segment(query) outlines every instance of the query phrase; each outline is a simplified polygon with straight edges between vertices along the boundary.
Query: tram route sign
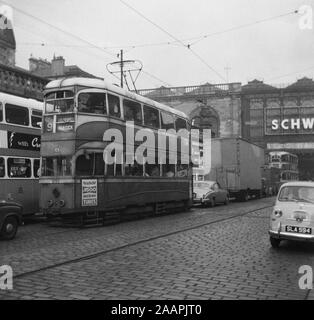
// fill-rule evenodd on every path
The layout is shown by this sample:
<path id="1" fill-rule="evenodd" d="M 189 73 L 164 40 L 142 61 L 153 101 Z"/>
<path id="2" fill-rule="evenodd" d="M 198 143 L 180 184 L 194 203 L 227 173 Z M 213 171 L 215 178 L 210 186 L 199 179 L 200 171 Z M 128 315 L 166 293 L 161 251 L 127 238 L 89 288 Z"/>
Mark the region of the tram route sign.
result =
<path id="1" fill-rule="evenodd" d="M 97 200 L 97 179 L 82 179 L 82 206 L 86 207 L 87 206 L 97 206 L 98 201 Z"/>
<path id="2" fill-rule="evenodd" d="M 7 140 L 8 148 L 11 149 L 17 149 L 35 151 L 40 151 L 41 137 L 37 135 L 26 134 L 17 132 L 9 131 L 7 133 Z"/>

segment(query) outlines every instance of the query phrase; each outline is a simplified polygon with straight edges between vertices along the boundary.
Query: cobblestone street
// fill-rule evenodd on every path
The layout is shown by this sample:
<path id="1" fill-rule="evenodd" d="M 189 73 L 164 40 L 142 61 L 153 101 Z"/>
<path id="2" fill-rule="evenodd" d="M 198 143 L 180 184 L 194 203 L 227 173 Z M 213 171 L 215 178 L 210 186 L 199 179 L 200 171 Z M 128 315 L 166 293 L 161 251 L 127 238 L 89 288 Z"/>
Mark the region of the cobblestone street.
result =
<path id="1" fill-rule="evenodd" d="M 0 299 L 198 299 L 308 299 L 308 291 L 298 289 L 298 270 L 301 265 L 314 265 L 314 245 L 306 243 L 283 242 L 279 250 L 271 249 L 268 237 L 269 216 L 274 198 L 269 198 L 245 203 L 232 203 L 228 206 L 218 206 L 214 208 L 195 208 L 189 212 L 144 219 L 101 228 L 87 229 L 58 228 L 40 224 L 29 224 L 21 228 L 16 239 L 10 242 L 0 242 L 0 265 L 9 264 L 14 268 L 14 290 L 0 293 Z"/>

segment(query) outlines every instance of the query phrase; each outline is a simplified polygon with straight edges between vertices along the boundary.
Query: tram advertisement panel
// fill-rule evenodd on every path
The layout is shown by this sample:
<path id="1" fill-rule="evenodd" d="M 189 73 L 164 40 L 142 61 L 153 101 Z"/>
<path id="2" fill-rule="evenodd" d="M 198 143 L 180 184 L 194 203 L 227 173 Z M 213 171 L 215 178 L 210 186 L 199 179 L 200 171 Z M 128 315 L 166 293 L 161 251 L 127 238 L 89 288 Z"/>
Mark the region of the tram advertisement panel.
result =
<path id="1" fill-rule="evenodd" d="M 8 148 L 11 149 L 17 149 L 35 151 L 40 151 L 41 138 L 37 135 L 26 134 L 17 132 L 8 131 L 7 134 L 7 138 Z"/>
<path id="2" fill-rule="evenodd" d="M 97 179 L 83 179 L 82 182 L 82 206 L 97 206 Z"/>

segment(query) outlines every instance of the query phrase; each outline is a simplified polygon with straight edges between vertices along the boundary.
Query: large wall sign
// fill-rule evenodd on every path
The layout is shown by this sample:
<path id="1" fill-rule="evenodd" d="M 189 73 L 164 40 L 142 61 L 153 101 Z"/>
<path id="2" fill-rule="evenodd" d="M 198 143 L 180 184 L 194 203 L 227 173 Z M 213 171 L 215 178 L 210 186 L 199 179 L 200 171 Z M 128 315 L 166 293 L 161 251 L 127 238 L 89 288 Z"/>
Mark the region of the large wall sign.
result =
<path id="1" fill-rule="evenodd" d="M 17 132 L 8 131 L 7 134 L 7 145 L 9 149 L 18 149 L 34 151 L 40 151 L 41 139 L 41 137 L 37 135 L 26 134 Z"/>
<path id="2" fill-rule="evenodd" d="M 284 135 L 288 134 L 292 135 L 299 134 L 314 134 L 314 107 L 285 107 L 281 108 L 265 108 L 265 135 Z"/>

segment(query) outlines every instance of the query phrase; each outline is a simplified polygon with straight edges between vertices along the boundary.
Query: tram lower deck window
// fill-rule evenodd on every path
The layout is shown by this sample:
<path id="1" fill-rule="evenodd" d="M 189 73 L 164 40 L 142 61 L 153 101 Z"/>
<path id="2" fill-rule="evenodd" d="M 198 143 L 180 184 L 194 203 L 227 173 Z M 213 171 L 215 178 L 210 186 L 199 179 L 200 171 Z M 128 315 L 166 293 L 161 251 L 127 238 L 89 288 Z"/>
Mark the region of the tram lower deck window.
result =
<path id="1" fill-rule="evenodd" d="M 0 177 L 4 177 L 5 175 L 5 162 L 4 158 L 0 158 Z"/>
<path id="2" fill-rule="evenodd" d="M 31 176 L 31 163 L 30 159 L 18 158 L 8 158 L 7 163 L 8 161 L 8 176 L 11 178 L 30 178 Z"/>
<path id="3" fill-rule="evenodd" d="M 72 175 L 72 171 L 71 161 L 70 157 L 46 157 L 42 159 L 42 176 L 70 176 Z"/>
<path id="4" fill-rule="evenodd" d="M 3 105 L 0 101 L 0 122 L 4 121 L 3 120 Z"/>

